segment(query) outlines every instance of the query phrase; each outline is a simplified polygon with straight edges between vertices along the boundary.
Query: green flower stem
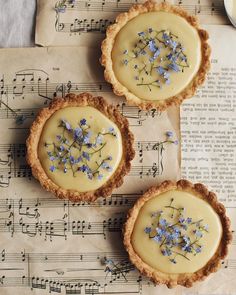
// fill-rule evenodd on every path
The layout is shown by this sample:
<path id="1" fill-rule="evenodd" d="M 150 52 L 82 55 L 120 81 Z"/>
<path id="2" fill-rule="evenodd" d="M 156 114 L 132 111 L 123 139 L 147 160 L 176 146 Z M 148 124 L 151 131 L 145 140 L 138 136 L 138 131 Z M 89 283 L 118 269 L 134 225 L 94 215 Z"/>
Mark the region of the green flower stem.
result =
<path id="1" fill-rule="evenodd" d="M 88 152 L 89 155 L 92 155 L 100 151 L 106 146 L 106 141 L 99 149 L 92 152 Z"/>
<path id="2" fill-rule="evenodd" d="M 172 250 L 171 249 L 172 253 L 176 253 L 175 254 L 185 258 L 186 259 L 190 261 L 190 259 L 185 255 L 179 252 Z"/>

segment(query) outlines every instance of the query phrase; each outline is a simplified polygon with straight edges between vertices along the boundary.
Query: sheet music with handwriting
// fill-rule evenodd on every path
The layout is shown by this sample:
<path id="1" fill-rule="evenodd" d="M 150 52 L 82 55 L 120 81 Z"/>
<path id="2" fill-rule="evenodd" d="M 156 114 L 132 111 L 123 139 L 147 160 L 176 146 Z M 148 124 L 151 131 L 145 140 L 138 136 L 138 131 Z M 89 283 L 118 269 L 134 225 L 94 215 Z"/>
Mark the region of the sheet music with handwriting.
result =
<path id="1" fill-rule="evenodd" d="M 166 143 L 158 144 L 166 139 L 165 132 L 170 130 L 174 132 L 174 138 L 179 140 L 179 108 L 173 108 L 161 114 L 155 110 L 141 111 L 136 107 L 126 106 L 122 100 L 114 96 L 109 85 L 104 82 L 96 50 L 83 47 L 62 47 L 54 48 L 0 49 L 1 72 L 0 77 L 0 132 L 1 136 L 0 149 L 0 294 L 68 294 L 128 294 L 157 292 L 149 281 L 140 276 L 128 259 L 123 247 L 121 230 L 127 211 L 134 203 L 143 190 L 167 178 L 175 180 L 180 177 L 180 145 Z M 135 137 L 136 156 L 129 174 L 123 186 L 107 199 L 101 198 L 94 204 L 76 203 L 60 200 L 43 190 L 37 181 L 31 177 L 31 172 L 25 161 L 25 140 L 29 131 L 29 127 L 39 108 L 46 107 L 55 96 L 64 96 L 70 92 L 79 93 L 87 90 L 95 95 L 102 95 L 112 103 L 119 105 L 120 110 L 128 119 Z M 15 119 L 18 114 L 28 117 L 23 125 L 16 125 Z M 104 263 L 104 258 L 113 260 L 112 271 L 108 271 Z"/>
<path id="2" fill-rule="evenodd" d="M 104 39 L 107 26 L 108 26 L 114 22 L 115 18 L 119 13 L 127 11 L 132 4 L 145 2 L 142 0 L 78 0 L 73 1 L 67 0 L 38 0 L 36 31 L 36 35 L 35 40 L 36 44 L 44 46 L 73 46 L 82 45 L 95 47 L 100 46 L 100 42 Z M 223 0 L 170 0 L 169 2 L 185 9 L 190 13 L 198 16 L 201 23 L 220 24 L 227 24 L 229 22 L 225 15 Z M 58 4 L 64 2 L 63 8 L 56 12 L 55 8 Z M 161 2 L 160 0 L 156 2 Z"/>

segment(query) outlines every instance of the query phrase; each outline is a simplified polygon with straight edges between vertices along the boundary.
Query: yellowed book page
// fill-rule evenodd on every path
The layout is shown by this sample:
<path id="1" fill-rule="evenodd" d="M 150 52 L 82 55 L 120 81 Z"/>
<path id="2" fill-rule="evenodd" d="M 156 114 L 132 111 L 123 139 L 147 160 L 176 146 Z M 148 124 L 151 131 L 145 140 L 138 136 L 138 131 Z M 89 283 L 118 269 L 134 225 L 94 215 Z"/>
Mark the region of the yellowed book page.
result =
<path id="1" fill-rule="evenodd" d="M 210 41 L 212 48 L 212 63 L 211 70 L 206 83 L 198 92 L 194 98 L 184 103 L 181 108 L 181 125 L 182 147 L 182 176 L 196 182 L 202 182 L 206 184 L 217 193 L 220 201 L 226 206 L 229 217 L 231 217 L 232 226 L 232 230 L 236 231 L 236 132 L 236 84 L 235 80 L 236 76 L 236 30 L 230 26 L 205 26 L 210 35 Z M 236 288 L 235 273 L 236 275 L 236 240 L 235 233 L 229 256 L 226 261 L 222 264 L 222 271 L 211 277 L 207 285 L 202 285 L 194 292 L 185 292 L 186 295 L 205 294 L 235 294 Z"/>
<path id="2" fill-rule="evenodd" d="M 132 4 L 145 2 L 141 0 L 113 0 L 99 1 L 95 0 L 83 1 L 77 0 L 73 1 L 69 0 L 37 0 L 37 9 L 36 28 L 35 43 L 44 46 L 76 46 L 81 45 L 99 47 L 101 40 L 103 40 L 105 36 L 106 27 L 114 22 L 115 18 L 119 13 L 127 11 L 131 6 Z M 190 13 L 198 16 L 201 23 L 224 24 L 229 22 L 226 16 L 223 3 L 223 0 L 182 0 L 184 1 L 171 0 L 169 2 L 185 9 Z"/>
<path id="3" fill-rule="evenodd" d="M 126 106 L 124 102 L 112 94 L 111 87 L 104 82 L 97 50 L 80 47 L 52 48 L 6 49 L 0 50 L 1 75 L 0 80 L 0 132 L 1 136 L 0 147 L 0 238 L 1 242 L 0 255 L 0 294 L 6 295 L 49 294 L 128 294 L 156 292 L 156 288 L 147 280 L 140 276 L 130 263 L 122 245 L 122 226 L 128 210 L 145 189 L 167 178 L 174 180 L 180 178 L 180 144 L 166 143 L 166 131 L 173 131 L 172 140 L 180 140 L 179 127 L 179 108 L 172 108 L 162 114 L 155 110 L 141 111 L 136 107 Z M 68 202 L 67 200 L 60 200 L 43 190 L 35 179 L 31 176 L 31 172 L 25 161 L 25 140 L 29 132 L 29 126 L 40 108 L 47 106 L 55 96 L 64 96 L 70 92 L 78 93 L 88 91 L 95 95 L 102 95 L 113 104 L 118 105 L 120 110 L 128 119 L 135 138 L 136 156 L 132 164 L 132 168 L 123 186 L 107 199 L 101 198 L 94 204 Z M 109 271 L 104 263 L 104 259 L 111 259 L 114 263 Z M 17 125 L 16 121 L 21 115 L 26 118 L 22 125 Z"/>

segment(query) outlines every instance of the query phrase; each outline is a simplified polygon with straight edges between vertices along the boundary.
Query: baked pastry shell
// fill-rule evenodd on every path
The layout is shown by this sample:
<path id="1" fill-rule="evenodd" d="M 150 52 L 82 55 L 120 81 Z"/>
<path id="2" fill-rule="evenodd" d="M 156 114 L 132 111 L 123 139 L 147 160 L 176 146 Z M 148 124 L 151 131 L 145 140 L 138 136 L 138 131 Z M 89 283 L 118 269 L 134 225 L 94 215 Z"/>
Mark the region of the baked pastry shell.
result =
<path id="1" fill-rule="evenodd" d="M 113 92 L 119 96 L 125 96 L 128 104 L 135 105 L 144 110 L 156 109 L 163 111 L 173 105 L 180 105 L 184 100 L 193 96 L 199 86 L 203 84 L 210 68 L 210 56 L 211 50 L 207 41 L 209 37 L 207 31 L 200 28 L 196 17 L 188 14 L 186 11 L 176 6 L 165 3 L 158 4 L 152 1 L 148 1 L 143 4 L 137 4 L 132 6 L 129 11 L 118 15 L 114 24 L 110 25 L 107 29 L 106 33 L 106 37 L 103 41 L 101 46 L 102 54 L 100 59 L 101 65 L 105 67 L 104 76 L 106 81 L 112 84 Z M 150 12 L 158 12 L 159 10 L 176 14 L 182 17 L 192 26 L 197 30 L 201 43 L 201 63 L 197 73 L 189 84 L 179 93 L 167 99 L 151 101 L 152 100 L 145 100 L 140 98 L 131 92 L 122 84 L 118 80 L 113 70 L 112 52 L 116 37 L 119 32 L 127 23 L 129 21 L 140 14 Z"/>
<path id="2" fill-rule="evenodd" d="M 129 124 L 127 119 L 121 115 L 117 108 L 109 104 L 101 97 L 94 97 L 88 93 L 83 93 L 79 95 L 69 94 L 64 98 L 58 98 L 52 101 L 48 108 L 43 108 L 38 114 L 30 129 L 30 133 L 26 142 L 27 152 L 26 159 L 32 170 L 33 176 L 38 179 L 42 187 L 48 191 L 51 192 L 61 199 L 68 199 L 72 201 L 85 201 L 90 202 L 94 201 L 99 197 L 105 197 L 110 195 L 114 189 L 122 185 L 124 176 L 130 171 L 131 166 L 131 162 L 135 154 L 133 147 L 134 138 L 129 128 Z M 115 171 L 105 184 L 98 189 L 86 192 L 80 192 L 73 190 L 64 189 L 56 184 L 49 178 L 41 164 L 38 154 L 38 146 L 43 128 L 47 120 L 57 111 L 66 107 L 79 107 L 82 106 L 90 106 L 97 109 L 117 125 L 121 133 L 122 138 L 123 152 L 119 165 Z"/>
<path id="3" fill-rule="evenodd" d="M 166 181 L 157 186 L 151 187 L 143 196 L 138 199 L 133 207 L 128 213 L 127 220 L 124 226 L 124 245 L 129 255 L 131 261 L 141 273 L 151 279 L 156 284 L 166 284 L 168 288 L 172 288 L 178 285 L 181 285 L 187 287 L 191 287 L 194 282 L 203 280 L 212 273 L 217 271 L 221 265 L 221 261 L 225 258 L 228 253 L 229 245 L 232 240 L 232 233 L 230 229 L 230 221 L 226 214 L 226 210 L 223 204 L 218 201 L 215 193 L 209 191 L 203 184 L 199 183 L 193 184 L 186 180 L 179 180 L 178 182 Z M 207 263 L 204 267 L 193 273 L 168 274 L 160 271 L 146 264 L 135 251 L 131 242 L 132 233 L 140 210 L 146 202 L 169 190 L 178 190 L 188 192 L 204 200 L 209 203 L 218 215 L 221 221 L 223 231 L 221 241 L 216 252 Z"/>

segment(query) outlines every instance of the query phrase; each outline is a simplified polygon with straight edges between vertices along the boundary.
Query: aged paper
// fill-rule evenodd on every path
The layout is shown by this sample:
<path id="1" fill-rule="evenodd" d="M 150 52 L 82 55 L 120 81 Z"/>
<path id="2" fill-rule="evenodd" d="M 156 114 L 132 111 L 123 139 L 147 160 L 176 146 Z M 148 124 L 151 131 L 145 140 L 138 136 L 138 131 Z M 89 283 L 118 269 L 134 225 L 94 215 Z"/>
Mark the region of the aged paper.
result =
<path id="1" fill-rule="evenodd" d="M 212 50 L 212 67 L 206 83 L 199 91 L 196 97 L 184 103 L 181 108 L 181 126 L 182 148 L 182 176 L 196 182 L 201 182 L 205 183 L 218 194 L 220 201 L 224 203 L 232 223 L 232 230 L 236 231 L 236 126 L 236 30 L 231 26 L 206 26 L 211 38 L 210 39 Z M 219 278 L 222 284 L 217 283 L 212 277 L 212 285 L 206 294 L 210 293 L 209 290 L 214 290 L 215 294 L 236 294 L 236 284 L 235 280 L 236 268 L 236 241 L 235 233 L 229 257 L 222 267 L 228 269 L 226 277 Z"/>
<path id="2" fill-rule="evenodd" d="M 109 85 L 104 82 L 102 75 L 102 69 L 98 61 L 97 50 L 80 47 L 61 47 L 57 48 L 1 49 L 0 54 L 1 73 L 0 78 L 0 123 L 1 140 L 0 145 L 0 230 L 1 245 L 0 254 L 0 294 L 47 294 L 51 293 L 72 294 L 105 294 L 148 293 L 156 290 L 149 281 L 139 275 L 129 261 L 123 248 L 121 230 L 127 211 L 146 188 L 167 178 L 175 180 L 180 177 L 180 145 L 169 143 L 159 144 L 166 140 L 165 131 L 174 131 L 173 140 L 179 140 L 179 108 L 173 108 L 161 114 L 155 110 L 146 112 L 124 104 L 122 100 L 114 96 Z M 55 96 L 64 96 L 70 92 L 80 93 L 87 90 L 96 95 L 102 95 L 111 102 L 119 106 L 120 110 L 129 120 L 131 128 L 135 135 L 135 144 L 136 156 L 130 173 L 126 178 L 125 184 L 108 199 L 100 198 L 95 204 L 75 203 L 59 200 L 42 189 L 37 181 L 31 177 L 31 172 L 25 161 L 25 140 L 29 131 L 29 127 L 39 108 L 47 106 Z M 24 115 L 26 119 L 23 125 L 16 125 L 16 117 Z M 108 269 L 104 263 L 104 259 L 110 259 L 115 263 Z"/>
<path id="3" fill-rule="evenodd" d="M 112 24 L 119 13 L 127 11 L 132 4 L 145 2 L 141 0 L 103 0 L 99 1 L 95 0 L 84 0 L 86 1 L 77 0 L 73 1 L 69 0 L 38 0 L 36 27 L 36 35 L 35 40 L 36 44 L 44 46 L 72 46 L 83 45 L 96 47 L 100 45 L 101 40 L 104 39 L 106 29 L 108 25 Z M 198 16 L 201 23 L 224 24 L 229 22 L 225 15 L 223 0 L 171 0 L 170 3 L 177 5 L 185 9 L 190 13 Z M 156 2 L 161 2 L 160 0 Z"/>

